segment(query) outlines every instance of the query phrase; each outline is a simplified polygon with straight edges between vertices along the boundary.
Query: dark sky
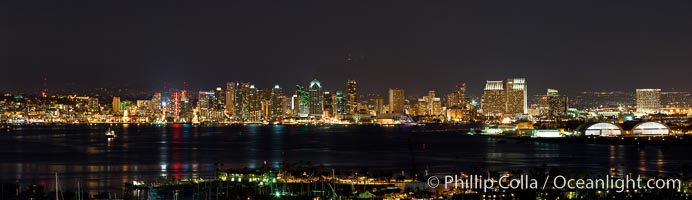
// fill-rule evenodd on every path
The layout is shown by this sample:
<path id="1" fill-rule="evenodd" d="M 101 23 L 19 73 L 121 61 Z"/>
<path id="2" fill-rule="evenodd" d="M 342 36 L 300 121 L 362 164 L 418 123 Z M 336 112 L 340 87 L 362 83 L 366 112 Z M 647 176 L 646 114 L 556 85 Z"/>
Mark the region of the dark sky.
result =
<path id="1" fill-rule="evenodd" d="M 405 88 L 408 94 L 421 94 L 430 88 L 446 94 L 458 83 L 467 82 L 471 93 L 479 94 L 486 80 L 501 80 L 510 77 L 527 77 L 530 93 L 543 93 L 548 86 L 567 93 L 588 90 L 629 90 L 646 87 L 691 91 L 692 59 L 692 1 L 575 1 L 565 0 L 537 1 L 371 1 L 221 1 L 217 2 L 179 1 L 40 1 L 22 0 L 0 2 L 0 63 L 1 67 L 0 90 L 31 90 L 41 86 L 43 77 L 47 77 L 49 89 L 71 84 L 87 87 L 133 85 L 154 89 L 163 88 L 163 81 L 174 87 L 186 82 L 189 89 L 210 89 L 232 80 L 254 81 L 258 87 L 271 87 L 275 82 L 292 91 L 295 84 L 306 84 L 316 76 L 327 89 L 343 89 L 347 79 L 357 79 L 361 91 L 385 92 L 388 87 Z"/>

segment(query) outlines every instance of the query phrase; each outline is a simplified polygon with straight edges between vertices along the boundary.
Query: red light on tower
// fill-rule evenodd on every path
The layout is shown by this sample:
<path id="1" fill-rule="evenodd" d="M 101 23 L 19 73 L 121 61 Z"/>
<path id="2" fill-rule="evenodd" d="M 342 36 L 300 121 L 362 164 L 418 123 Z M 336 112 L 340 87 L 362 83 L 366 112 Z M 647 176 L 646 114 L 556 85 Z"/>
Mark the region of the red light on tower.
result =
<path id="1" fill-rule="evenodd" d="M 177 117 L 178 117 L 179 111 L 179 97 L 177 92 L 175 92 L 173 93 L 174 101 L 174 116 Z"/>

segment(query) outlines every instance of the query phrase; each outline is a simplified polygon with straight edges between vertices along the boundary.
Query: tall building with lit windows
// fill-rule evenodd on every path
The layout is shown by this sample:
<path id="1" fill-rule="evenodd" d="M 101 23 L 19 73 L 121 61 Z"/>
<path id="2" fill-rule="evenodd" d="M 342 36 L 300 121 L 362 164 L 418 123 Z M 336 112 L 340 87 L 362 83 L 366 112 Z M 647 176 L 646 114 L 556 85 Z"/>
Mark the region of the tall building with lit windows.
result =
<path id="1" fill-rule="evenodd" d="M 347 109 L 349 114 L 353 114 L 356 112 L 356 108 L 358 103 L 357 97 L 356 82 L 355 80 L 348 80 L 346 86 L 346 93 Z"/>
<path id="2" fill-rule="evenodd" d="M 527 86 L 525 78 L 508 78 L 506 84 L 506 94 L 507 98 L 506 103 L 506 113 L 513 114 L 523 114 L 528 113 L 527 96 Z"/>
<path id="3" fill-rule="evenodd" d="M 542 97 L 539 101 L 539 114 L 544 116 L 548 119 L 552 120 L 561 117 L 567 116 L 568 112 L 569 100 L 567 96 L 559 95 L 558 90 L 554 89 L 547 89 L 546 95 Z"/>
<path id="4" fill-rule="evenodd" d="M 384 107 L 384 98 L 380 96 L 377 96 L 372 99 L 373 105 L 374 110 L 376 115 L 380 115 L 380 114 L 384 113 L 385 108 Z"/>
<path id="5" fill-rule="evenodd" d="M 226 98 L 225 90 L 220 87 L 217 87 L 214 91 L 214 99 L 213 106 L 214 110 L 218 112 L 222 112 L 225 110 Z"/>
<path id="6" fill-rule="evenodd" d="M 403 89 L 395 88 L 390 88 L 388 94 L 389 94 L 388 101 L 391 114 L 392 113 L 403 113 L 404 106 L 405 100 L 404 91 Z"/>
<path id="7" fill-rule="evenodd" d="M 324 91 L 323 94 L 323 117 L 326 118 L 330 118 L 334 117 L 335 112 L 334 107 L 334 103 L 335 103 L 334 99 L 335 99 L 334 93 L 333 93 L 329 91 Z"/>
<path id="8" fill-rule="evenodd" d="M 322 116 L 323 112 L 323 96 L 321 83 L 316 79 L 315 79 L 310 83 L 309 88 L 309 114 L 310 116 L 318 118 Z"/>
<path id="9" fill-rule="evenodd" d="M 303 86 L 299 85 L 296 85 L 296 94 L 293 102 L 294 107 L 294 113 L 295 111 L 297 117 L 307 117 L 309 114 L 309 93 L 307 89 Z"/>
<path id="10" fill-rule="evenodd" d="M 214 109 L 214 105 L 216 101 L 215 99 L 215 95 L 214 91 L 199 91 L 198 94 L 197 111 L 198 109 L 198 117 L 200 121 L 213 121 L 214 119 L 215 114 Z M 175 101 L 176 100 L 172 101 L 170 105 L 175 105 Z M 174 110 L 176 109 L 172 109 L 170 110 Z"/>
<path id="11" fill-rule="evenodd" d="M 432 116 L 441 114 L 442 110 L 441 106 L 441 102 L 440 98 L 435 97 L 435 92 L 434 90 L 430 90 L 427 96 L 423 96 L 423 98 L 419 99 L 417 104 L 416 115 L 423 116 Z"/>
<path id="12" fill-rule="evenodd" d="M 238 83 L 238 85 L 235 102 L 235 112 L 238 120 L 243 121 L 256 122 L 261 120 L 261 104 L 258 90 L 255 87 L 252 83 L 248 82 Z"/>
<path id="13" fill-rule="evenodd" d="M 120 97 L 113 97 L 112 102 L 112 112 L 115 113 L 119 113 L 120 111 Z"/>
<path id="14" fill-rule="evenodd" d="M 503 81 L 487 81 L 481 100 L 481 110 L 485 116 L 501 116 L 505 113 L 506 107 L 506 102 L 507 98 L 505 93 Z"/>
<path id="15" fill-rule="evenodd" d="M 661 89 L 636 89 L 636 94 L 637 112 L 644 114 L 651 114 L 659 112 L 661 108 Z"/>
<path id="16" fill-rule="evenodd" d="M 237 84 L 234 82 L 227 82 L 226 87 L 226 96 L 225 101 L 226 99 L 225 106 L 226 114 L 233 120 L 235 117 L 235 97 L 237 89 Z"/>
<path id="17" fill-rule="evenodd" d="M 336 91 L 335 94 L 335 110 L 336 114 L 340 115 L 344 115 L 348 114 L 346 98 L 343 93 L 342 91 Z"/>
<path id="18" fill-rule="evenodd" d="M 466 89 L 466 83 L 463 83 L 459 85 L 456 85 L 455 90 L 447 96 L 447 107 L 464 107 L 465 105 L 465 101 L 466 95 L 465 97 Z"/>
<path id="19" fill-rule="evenodd" d="M 282 119 L 283 119 L 284 113 L 284 105 L 283 105 L 285 97 L 283 94 L 283 90 L 279 85 L 275 85 L 272 89 L 271 91 L 270 100 L 270 115 L 269 119 L 273 121 L 278 121 Z"/>

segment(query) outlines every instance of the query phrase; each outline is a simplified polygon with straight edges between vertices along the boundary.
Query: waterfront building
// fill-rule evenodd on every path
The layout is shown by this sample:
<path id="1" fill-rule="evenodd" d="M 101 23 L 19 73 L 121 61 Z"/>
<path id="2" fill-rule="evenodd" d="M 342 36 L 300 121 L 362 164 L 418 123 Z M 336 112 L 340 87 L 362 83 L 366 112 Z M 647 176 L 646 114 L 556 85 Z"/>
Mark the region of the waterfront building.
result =
<path id="1" fill-rule="evenodd" d="M 631 130 L 631 133 L 636 136 L 642 136 L 661 135 L 668 135 L 671 133 L 671 129 L 666 125 L 658 122 L 640 122 L 633 126 Z"/>
<path id="2" fill-rule="evenodd" d="M 429 116 L 440 115 L 442 112 L 441 99 L 436 97 L 435 96 L 435 92 L 434 90 L 430 90 L 427 96 L 423 96 L 422 98 L 418 99 L 416 115 L 423 116 Z"/>
<path id="3" fill-rule="evenodd" d="M 466 83 L 463 83 L 459 85 L 456 85 L 455 90 L 447 96 L 447 107 L 463 107 L 465 106 L 465 102 L 466 94 L 465 96 L 466 90 Z"/>
<path id="4" fill-rule="evenodd" d="M 120 112 L 120 97 L 116 97 L 118 96 L 112 98 L 112 112 L 116 114 Z"/>
<path id="5" fill-rule="evenodd" d="M 252 83 L 248 82 L 240 83 L 237 92 L 235 102 L 235 112 L 238 117 L 237 117 L 240 121 L 251 122 L 258 122 L 261 118 L 261 104 L 258 90 L 255 87 Z"/>
<path id="6" fill-rule="evenodd" d="M 284 113 L 284 104 L 283 106 L 285 96 L 283 94 L 283 90 L 279 85 L 275 85 L 271 90 L 270 99 L 271 107 L 270 105 L 271 112 L 268 114 L 270 115 L 269 119 L 273 121 L 278 121 L 282 119 L 283 119 Z"/>
<path id="7" fill-rule="evenodd" d="M 505 94 L 504 85 L 503 81 L 487 81 L 481 100 L 481 107 L 482 113 L 489 117 L 497 117 L 501 116 L 505 113 L 506 103 L 507 98 Z"/>
<path id="8" fill-rule="evenodd" d="M 354 80 L 347 80 L 346 87 L 346 91 L 345 98 L 346 96 L 347 108 L 348 114 L 354 114 L 356 111 L 356 107 L 358 102 L 357 98 L 357 94 L 356 81 Z"/>
<path id="9" fill-rule="evenodd" d="M 335 111 L 334 109 L 335 105 L 334 106 L 335 102 L 334 100 L 335 98 L 334 93 L 333 93 L 329 91 L 324 91 L 323 94 L 323 104 L 322 102 L 323 108 L 323 118 L 330 118 L 334 117 Z"/>
<path id="10" fill-rule="evenodd" d="M 385 108 L 384 102 L 384 98 L 380 96 L 377 96 L 372 99 L 373 109 L 375 111 L 375 115 L 379 115 L 383 113 L 384 113 L 384 106 Z"/>
<path id="11" fill-rule="evenodd" d="M 310 116 L 315 118 L 319 118 L 322 116 L 323 112 L 323 96 L 321 83 L 316 79 L 314 79 L 314 80 L 310 82 L 309 89 L 309 114 Z"/>
<path id="12" fill-rule="evenodd" d="M 661 106 L 661 89 L 636 89 L 636 100 L 637 112 L 643 114 L 651 114 L 655 113 L 660 112 Z"/>
<path id="13" fill-rule="evenodd" d="M 508 78 L 506 84 L 505 90 L 506 96 L 506 109 L 505 113 L 514 114 L 524 114 L 528 113 L 527 96 L 527 84 L 525 78 Z"/>
<path id="14" fill-rule="evenodd" d="M 214 98 L 213 109 L 216 111 L 221 111 L 225 110 L 225 106 L 226 102 L 225 97 L 225 92 L 221 87 L 217 87 L 214 92 Z"/>
<path id="15" fill-rule="evenodd" d="M 593 136 L 610 137 L 619 136 L 623 134 L 623 129 L 619 126 L 615 124 L 604 122 L 598 122 L 594 123 L 591 123 L 583 124 L 578 127 L 577 126 L 577 131 L 584 135 L 585 136 Z"/>
<path id="16" fill-rule="evenodd" d="M 231 120 L 235 120 L 235 103 L 237 87 L 238 86 L 236 82 L 227 82 L 226 85 L 226 96 L 225 100 L 226 100 L 225 104 L 225 108 L 226 114 Z"/>
<path id="17" fill-rule="evenodd" d="M 214 101 L 214 92 L 212 91 L 199 91 L 198 94 L 198 100 L 197 104 L 198 116 L 199 121 L 211 121 L 213 109 L 212 108 Z M 172 102 L 168 105 L 172 105 L 176 103 Z"/>
<path id="18" fill-rule="evenodd" d="M 403 112 L 404 108 L 405 100 L 404 91 L 403 89 L 395 88 L 390 88 L 389 91 L 389 101 L 388 101 L 390 109 L 389 109 L 391 113 L 396 113 L 400 114 Z"/>
<path id="19" fill-rule="evenodd" d="M 300 85 L 296 85 L 296 95 L 297 101 L 294 101 L 294 105 L 298 107 L 294 109 L 296 110 L 298 118 L 299 117 L 307 117 L 309 114 L 309 102 L 310 100 L 308 90 L 304 87 Z"/>
<path id="20" fill-rule="evenodd" d="M 340 115 L 344 115 L 349 114 L 348 109 L 346 97 L 344 95 L 342 91 L 336 91 L 335 94 L 335 104 L 336 114 Z"/>
<path id="21" fill-rule="evenodd" d="M 569 104 L 569 100 L 567 96 L 563 96 L 559 95 L 558 90 L 552 89 L 547 89 L 546 95 L 541 97 L 539 101 L 539 105 L 540 115 L 545 116 L 549 119 L 555 119 L 555 118 L 567 116 L 567 112 Z"/>

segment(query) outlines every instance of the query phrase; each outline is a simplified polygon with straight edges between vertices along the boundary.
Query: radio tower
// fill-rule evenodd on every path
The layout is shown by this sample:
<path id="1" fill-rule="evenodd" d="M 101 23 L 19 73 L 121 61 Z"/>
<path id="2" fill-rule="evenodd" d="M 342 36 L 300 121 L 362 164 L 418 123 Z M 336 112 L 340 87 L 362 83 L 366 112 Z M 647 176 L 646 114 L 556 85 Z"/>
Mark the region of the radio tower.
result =
<path id="1" fill-rule="evenodd" d="M 47 78 L 48 77 L 44 76 L 43 83 L 43 88 L 44 88 L 41 92 L 41 96 L 45 98 L 46 96 L 47 98 Z"/>

